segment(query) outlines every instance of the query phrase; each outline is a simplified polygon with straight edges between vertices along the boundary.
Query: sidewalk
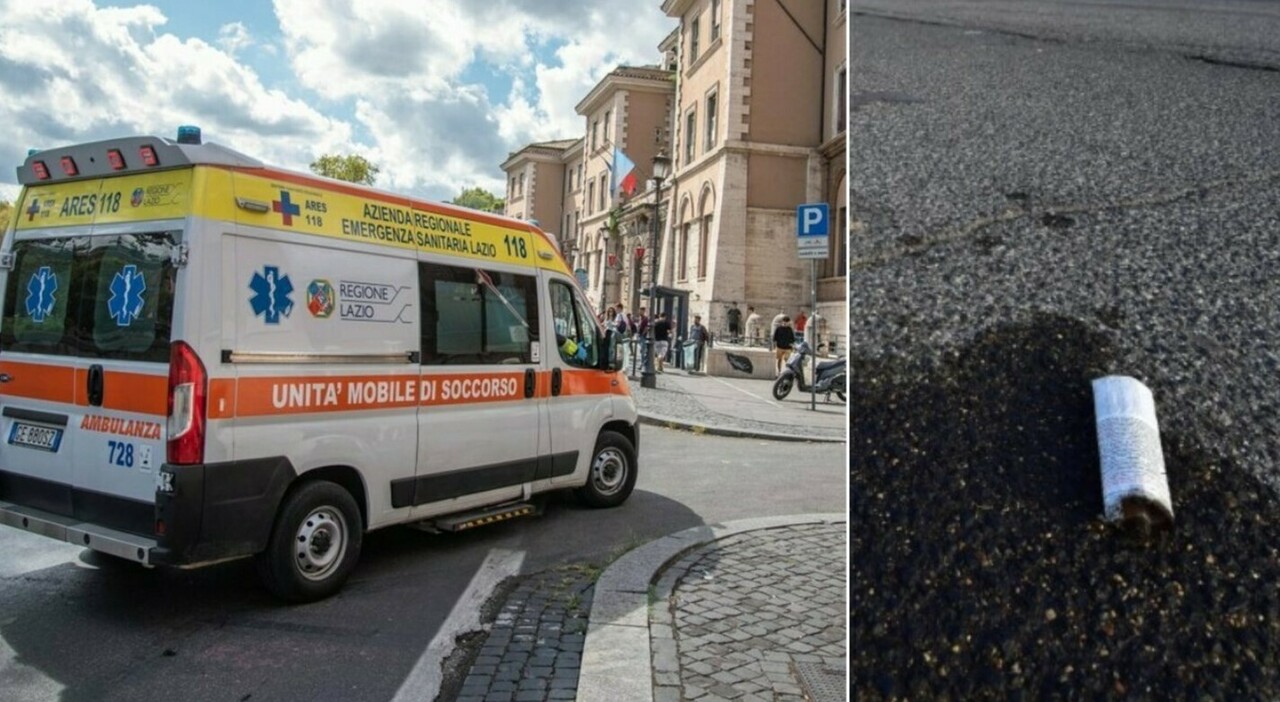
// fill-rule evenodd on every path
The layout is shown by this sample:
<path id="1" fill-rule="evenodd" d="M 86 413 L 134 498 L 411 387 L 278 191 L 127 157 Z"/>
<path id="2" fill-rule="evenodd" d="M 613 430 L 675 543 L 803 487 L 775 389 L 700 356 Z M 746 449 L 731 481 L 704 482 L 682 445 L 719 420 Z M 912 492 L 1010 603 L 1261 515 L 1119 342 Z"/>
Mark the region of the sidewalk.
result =
<path id="1" fill-rule="evenodd" d="M 576 699 L 582 702 L 654 702 L 700 700 L 704 702 L 770 700 L 802 702 L 845 699 L 847 615 L 844 602 L 846 523 L 845 515 L 802 515 L 744 520 L 678 532 L 629 553 L 609 567 L 597 582 L 582 657 Z"/>
<path id="2" fill-rule="evenodd" d="M 808 514 L 748 519 L 691 528 L 648 543 L 625 554 L 600 573 L 585 565 L 569 565 L 545 571 L 523 581 L 505 597 L 455 697 L 460 702 L 544 702 L 575 699 L 584 702 L 753 701 L 820 702 L 846 700 L 846 586 L 847 516 L 843 514 Z"/>
<path id="3" fill-rule="evenodd" d="M 704 433 L 790 441 L 845 441 L 848 425 L 847 406 L 833 395 L 830 403 L 821 394 L 817 397 L 816 410 L 810 410 L 810 395 L 795 389 L 781 402 L 772 397 L 772 381 L 746 378 L 730 378 L 692 374 L 669 367 L 665 373 L 656 375 L 657 387 L 652 389 L 641 388 L 639 377 L 630 378 L 630 386 L 643 422 Z"/>

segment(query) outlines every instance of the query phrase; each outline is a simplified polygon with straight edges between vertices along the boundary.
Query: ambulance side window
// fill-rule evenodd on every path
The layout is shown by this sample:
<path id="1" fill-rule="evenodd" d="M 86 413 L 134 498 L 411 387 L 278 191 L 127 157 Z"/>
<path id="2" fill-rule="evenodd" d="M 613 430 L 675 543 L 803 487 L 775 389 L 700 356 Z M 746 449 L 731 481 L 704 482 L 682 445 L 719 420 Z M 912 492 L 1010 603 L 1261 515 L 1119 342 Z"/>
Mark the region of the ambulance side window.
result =
<path id="1" fill-rule="evenodd" d="M 590 311 L 574 292 L 570 286 L 562 282 L 552 281 L 550 285 L 551 304 L 555 331 L 555 342 L 561 358 L 570 365 L 592 368 L 598 364 L 598 349 L 596 345 L 596 325 Z"/>
<path id="2" fill-rule="evenodd" d="M 532 363 L 531 345 L 538 340 L 538 319 L 536 299 L 536 279 L 532 276 L 431 263 L 419 263 L 422 319 L 421 355 L 423 365 L 498 364 Z"/>

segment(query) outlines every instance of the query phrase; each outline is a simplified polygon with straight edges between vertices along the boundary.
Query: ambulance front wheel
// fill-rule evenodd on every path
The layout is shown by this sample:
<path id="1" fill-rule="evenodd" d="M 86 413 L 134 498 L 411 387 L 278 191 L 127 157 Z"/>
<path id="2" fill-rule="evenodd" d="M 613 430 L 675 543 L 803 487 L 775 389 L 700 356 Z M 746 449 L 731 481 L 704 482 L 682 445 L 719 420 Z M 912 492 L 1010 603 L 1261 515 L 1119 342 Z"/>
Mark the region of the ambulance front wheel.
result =
<path id="1" fill-rule="evenodd" d="M 602 431 L 598 439 L 592 457 L 586 484 L 576 490 L 578 498 L 587 505 L 593 507 L 613 507 L 625 501 L 633 490 L 637 478 L 635 448 L 625 436 L 613 431 Z"/>
<path id="2" fill-rule="evenodd" d="M 265 587 L 276 596 L 289 602 L 309 602 L 326 598 L 339 590 L 356 564 L 361 549 L 363 529 L 359 509 L 350 494 L 337 484 L 326 481 L 311 481 L 296 487 L 286 496 L 279 511 L 267 549 L 257 556 L 257 567 Z"/>

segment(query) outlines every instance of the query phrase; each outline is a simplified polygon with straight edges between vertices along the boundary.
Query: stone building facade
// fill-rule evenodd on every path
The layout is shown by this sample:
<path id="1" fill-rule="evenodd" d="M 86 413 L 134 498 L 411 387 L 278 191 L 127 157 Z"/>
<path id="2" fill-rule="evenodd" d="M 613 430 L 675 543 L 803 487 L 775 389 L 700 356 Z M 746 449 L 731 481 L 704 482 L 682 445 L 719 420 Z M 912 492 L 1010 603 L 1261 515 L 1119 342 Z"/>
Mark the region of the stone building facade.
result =
<path id="1" fill-rule="evenodd" d="M 661 64 L 650 67 L 620 67 L 606 76 L 576 105 L 586 128 L 578 140 L 528 145 L 503 163 L 511 190 L 519 194 L 519 176 L 560 183 L 560 202 L 508 198 L 508 215 L 537 219 L 546 231 L 556 232 L 572 265 L 585 272 L 587 294 L 601 307 L 620 301 L 633 309 L 654 273 L 652 266 L 656 255 L 658 285 L 688 292 L 690 312 L 701 314 L 713 332 L 725 330 L 727 308 L 753 306 L 767 320 L 780 311 L 792 315 L 810 303 L 810 263 L 797 258 L 795 208 L 803 203 L 828 202 L 832 217 L 830 257 L 817 265 L 818 310 L 840 349 L 847 330 L 845 237 L 848 230 L 845 124 L 847 119 L 847 10 L 845 0 L 786 2 L 775 0 L 664 0 L 661 9 L 679 25 L 659 46 Z M 635 162 L 642 187 L 631 199 L 612 197 L 609 176 L 614 144 Z M 661 150 L 674 162 L 661 194 L 657 251 L 651 244 L 655 193 L 650 178 L 652 157 Z M 555 148 L 559 148 L 560 179 L 542 175 L 542 167 L 556 168 Z"/>

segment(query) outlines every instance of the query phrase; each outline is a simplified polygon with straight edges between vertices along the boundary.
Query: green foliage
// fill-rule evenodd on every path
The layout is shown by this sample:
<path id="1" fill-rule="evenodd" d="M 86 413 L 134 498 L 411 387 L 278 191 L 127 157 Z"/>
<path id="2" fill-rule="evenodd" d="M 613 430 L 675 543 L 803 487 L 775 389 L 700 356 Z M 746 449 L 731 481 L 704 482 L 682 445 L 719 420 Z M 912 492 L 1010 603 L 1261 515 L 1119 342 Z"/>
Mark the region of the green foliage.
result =
<path id="1" fill-rule="evenodd" d="M 6 200 L 0 200 L 0 233 L 7 232 L 8 228 L 12 224 L 11 219 L 14 215 L 13 210 L 13 204 Z"/>
<path id="2" fill-rule="evenodd" d="M 319 175 L 364 185 L 373 185 L 381 168 L 358 154 L 345 155 L 331 154 L 321 156 L 310 164 L 311 170 Z"/>
<path id="3" fill-rule="evenodd" d="M 477 186 L 478 187 L 464 188 L 458 196 L 454 198 L 453 204 L 487 212 L 501 212 L 505 206 L 505 202 L 490 192 Z"/>

